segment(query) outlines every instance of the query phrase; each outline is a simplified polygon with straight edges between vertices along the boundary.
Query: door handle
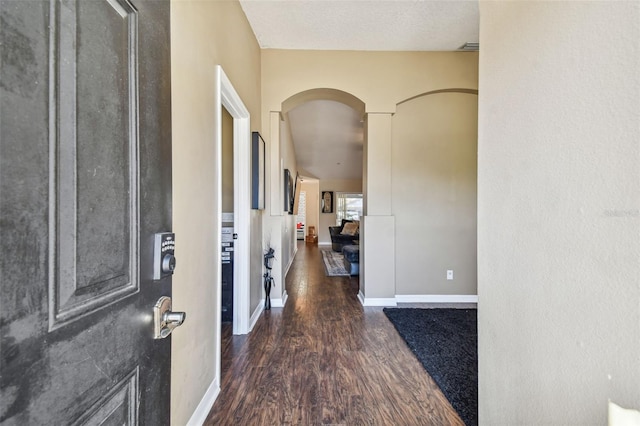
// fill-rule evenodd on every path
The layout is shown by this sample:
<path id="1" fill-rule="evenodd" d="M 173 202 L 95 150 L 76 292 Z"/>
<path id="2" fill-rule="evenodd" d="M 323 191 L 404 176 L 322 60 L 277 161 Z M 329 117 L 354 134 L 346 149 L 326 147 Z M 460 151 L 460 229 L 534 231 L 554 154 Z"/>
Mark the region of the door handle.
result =
<path id="1" fill-rule="evenodd" d="M 184 312 L 179 312 L 167 311 L 163 313 L 162 318 L 165 323 L 170 324 L 175 324 L 176 327 L 182 325 L 182 324 L 186 318 L 186 313 Z"/>
<path id="2" fill-rule="evenodd" d="M 154 339 L 162 339 L 168 337 L 175 328 L 183 324 L 186 318 L 186 312 L 171 312 L 172 304 L 171 298 L 163 295 L 156 303 L 153 309 L 154 313 Z"/>

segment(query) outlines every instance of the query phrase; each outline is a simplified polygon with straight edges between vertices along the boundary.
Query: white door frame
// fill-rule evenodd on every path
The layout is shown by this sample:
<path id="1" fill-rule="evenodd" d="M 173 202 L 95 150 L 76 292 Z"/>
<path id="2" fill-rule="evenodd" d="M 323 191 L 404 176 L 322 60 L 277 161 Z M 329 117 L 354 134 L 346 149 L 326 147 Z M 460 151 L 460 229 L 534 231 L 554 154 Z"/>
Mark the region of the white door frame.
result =
<path id="1" fill-rule="evenodd" d="M 222 213 L 222 107 L 226 108 L 233 118 L 234 180 L 234 231 L 238 237 L 234 242 L 233 317 L 233 334 L 245 334 L 249 333 L 250 277 L 250 205 L 250 147 L 251 143 L 250 122 L 250 114 L 220 65 L 216 65 L 216 80 L 216 139 L 215 147 L 216 151 L 217 199 L 217 223 L 221 223 Z M 216 282 L 217 301 L 221 302 L 221 290 L 222 284 L 221 273 L 219 271 Z M 221 236 L 218 234 L 217 254 L 212 257 L 212 261 L 220 262 L 221 254 Z M 219 335 L 216 349 L 218 370 L 220 365 L 221 340 Z M 222 319 L 218 315 L 218 331 Z"/>

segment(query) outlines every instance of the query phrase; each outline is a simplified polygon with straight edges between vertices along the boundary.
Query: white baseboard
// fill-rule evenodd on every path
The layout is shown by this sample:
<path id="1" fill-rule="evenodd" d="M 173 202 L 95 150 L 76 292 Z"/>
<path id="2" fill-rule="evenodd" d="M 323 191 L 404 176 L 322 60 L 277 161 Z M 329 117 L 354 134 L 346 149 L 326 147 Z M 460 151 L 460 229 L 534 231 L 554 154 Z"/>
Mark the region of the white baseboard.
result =
<path id="1" fill-rule="evenodd" d="M 219 379 L 216 377 L 209 386 L 203 397 L 190 418 L 187 423 L 187 426 L 202 426 L 204 423 L 220 392 L 220 386 Z"/>
<path id="2" fill-rule="evenodd" d="M 478 295 L 396 295 L 395 298 L 368 298 L 363 295 L 361 291 L 358 294 L 358 299 L 363 306 L 397 306 L 398 303 L 478 303 Z"/>
<path id="3" fill-rule="evenodd" d="M 249 332 L 251 332 L 256 323 L 260 316 L 263 311 L 264 303 L 264 299 L 261 299 L 258 305 L 252 314 L 250 319 Z"/>
<path id="4" fill-rule="evenodd" d="M 297 246 L 294 246 L 294 250 L 286 267 L 284 271 L 283 278 L 284 276 L 283 283 L 285 279 L 286 281 L 286 277 L 298 251 Z"/>
<path id="5" fill-rule="evenodd" d="M 330 246 L 333 244 L 330 242 L 318 242 L 318 246 Z"/>
<path id="6" fill-rule="evenodd" d="M 393 307 L 397 306 L 396 299 L 394 298 L 370 298 L 364 297 L 361 292 L 358 296 L 360 301 L 363 306 L 376 306 L 389 307 Z"/>
<path id="7" fill-rule="evenodd" d="M 271 307 L 276 308 L 280 308 L 284 307 L 284 304 L 285 300 L 281 298 L 276 298 L 278 299 L 271 299 Z"/>
<path id="8" fill-rule="evenodd" d="M 396 295 L 396 299 L 397 303 L 478 303 L 478 295 Z"/>

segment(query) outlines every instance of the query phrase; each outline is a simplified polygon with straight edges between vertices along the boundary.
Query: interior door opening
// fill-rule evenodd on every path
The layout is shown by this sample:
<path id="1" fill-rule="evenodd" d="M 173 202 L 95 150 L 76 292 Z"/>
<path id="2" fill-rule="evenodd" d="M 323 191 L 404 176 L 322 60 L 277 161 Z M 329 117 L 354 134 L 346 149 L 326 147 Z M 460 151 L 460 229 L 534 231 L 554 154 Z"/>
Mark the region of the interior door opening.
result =
<path id="1" fill-rule="evenodd" d="M 298 206 L 296 218 L 296 240 L 301 241 L 305 241 L 306 210 L 306 191 L 300 191 L 298 199 Z"/>
<path id="2" fill-rule="evenodd" d="M 221 185 L 222 189 L 221 194 L 222 211 L 221 224 L 221 297 L 220 302 L 221 324 L 220 333 L 230 333 L 233 328 L 233 322 L 234 312 L 233 308 L 234 290 L 234 242 L 233 237 L 234 231 L 234 158 L 233 135 L 233 118 L 227 109 L 222 107 L 222 138 Z M 223 346 L 220 351 L 226 352 Z M 226 340 L 222 338 L 222 346 Z"/>
<path id="3" fill-rule="evenodd" d="M 227 224 L 232 220 L 233 230 L 231 234 L 233 245 L 231 251 L 233 255 L 233 263 L 232 330 L 232 334 L 245 334 L 249 333 L 250 265 L 251 224 L 250 219 L 251 206 L 250 167 L 250 154 L 251 138 L 249 113 L 221 66 L 217 65 L 216 70 L 217 97 L 215 116 L 215 141 L 217 188 L 217 217 L 212 218 L 220 229 L 216 239 L 215 253 L 211 253 L 213 262 L 222 262 L 222 240 L 221 236 L 223 224 Z M 216 381 L 221 380 L 221 346 L 222 312 L 211 326 L 217 335 L 215 350 Z M 213 281 L 217 304 L 214 309 L 221 311 L 222 301 L 222 273 L 221 269 Z M 228 139 L 232 140 L 232 155 L 223 162 L 223 127 L 227 128 L 230 135 Z M 233 195 L 232 211 L 223 211 L 223 184 L 227 185 Z M 223 179 L 223 163 L 225 172 L 227 165 L 232 164 L 233 181 L 229 185 L 229 179 Z M 223 213 L 230 213 L 225 215 L 223 220 Z M 225 208 L 231 208 L 225 204 Z"/>

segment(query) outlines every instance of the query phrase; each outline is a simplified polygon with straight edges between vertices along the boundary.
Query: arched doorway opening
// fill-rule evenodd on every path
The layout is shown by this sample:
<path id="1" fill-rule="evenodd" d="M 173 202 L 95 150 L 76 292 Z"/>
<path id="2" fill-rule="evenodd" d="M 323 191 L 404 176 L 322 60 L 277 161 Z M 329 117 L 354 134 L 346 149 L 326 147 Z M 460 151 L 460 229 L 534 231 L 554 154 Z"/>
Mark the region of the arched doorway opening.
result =
<path id="1" fill-rule="evenodd" d="M 284 280 L 297 249 L 297 241 L 307 239 L 313 231 L 321 248 L 332 250 L 329 227 L 340 223 L 341 213 L 336 202 L 340 193 L 353 194 L 363 194 L 365 137 L 366 116 L 364 102 L 352 94 L 333 88 L 318 88 L 297 93 L 284 100 L 279 111 L 271 111 L 270 175 L 272 196 L 270 211 L 271 215 L 266 226 L 265 236 L 282 235 L 282 241 L 278 241 L 282 255 L 281 265 L 274 277 L 283 290 L 282 301 L 286 300 Z M 285 169 L 290 174 L 297 177 L 295 186 L 298 190 L 295 201 L 297 209 L 293 215 L 283 209 L 283 201 L 280 197 L 284 183 Z M 322 193 L 331 193 L 331 205 L 322 209 Z M 300 192 L 304 192 L 305 202 L 301 205 L 297 202 L 302 198 Z M 362 263 L 362 259 L 358 257 L 356 263 Z"/>

